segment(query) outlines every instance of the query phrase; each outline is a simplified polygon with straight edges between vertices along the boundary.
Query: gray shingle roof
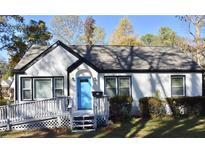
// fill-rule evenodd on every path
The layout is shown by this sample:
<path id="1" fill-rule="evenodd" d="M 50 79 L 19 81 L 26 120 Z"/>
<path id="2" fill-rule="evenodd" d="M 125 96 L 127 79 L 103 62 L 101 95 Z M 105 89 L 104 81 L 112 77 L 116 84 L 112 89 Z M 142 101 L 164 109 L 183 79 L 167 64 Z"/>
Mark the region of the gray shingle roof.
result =
<path id="1" fill-rule="evenodd" d="M 189 70 L 202 70 L 202 68 L 194 61 L 190 58 L 184 53 L 178 49 L 169 47 L 150 47 L 116 46 L 98 45 L 90 46 L 81 46 L 69 45 L 68 47 L 72 49 L 86 59 L 91 63 L 97 67 L 102 70 Z M 20 70 L 31 61 L 46 50 L 49 47 L 41 46 L 35 46 L 30 48 L 30 49 L 21 60 L 14 69 Z"/>
<path id="2" fill-rule="evenodd" d="M 48 47 L 49 46 L 45 46 L 33 45 L 26 53 L 20 61 L 15 67 L 14 69 L 18 69 L 17 70 L 22 68 L 26 65 L 31 61 L 37 57 L 39 55 L 45 51 Z"/>
<path id="3" fill-rule="evenodd" d="M 194 61 L 190 58 L 183 52 L 176 48 L 166 47 L 150 47 L 116 46 L 101 46 L 98 45 L 94 46 L 90 46 L 92 47 L 84 46 L 68 46 L 77 52 L 82 56 L 84 57 L 93 64 L 99 68 L 105 70 L 202 70 L 202 68 Z"/>

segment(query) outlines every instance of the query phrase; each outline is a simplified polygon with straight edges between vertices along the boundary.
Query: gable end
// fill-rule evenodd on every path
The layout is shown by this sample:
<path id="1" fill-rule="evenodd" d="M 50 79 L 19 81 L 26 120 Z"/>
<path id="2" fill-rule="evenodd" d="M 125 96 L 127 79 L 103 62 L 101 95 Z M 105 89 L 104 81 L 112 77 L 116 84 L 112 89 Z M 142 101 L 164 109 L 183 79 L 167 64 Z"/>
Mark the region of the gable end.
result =
<path id="1" fill-rule="evenodd" d="M 84 62 L 85 63 L 92 68 L 97 71 L 99 71 L 99 69 L 94 65 L 84 58 L 70 48 L 62 42 L 60 41 L 58 41 L 56 42 L 49 47 L 43 52 L 37 56 L 37 57 L 32 60 L 27 64 L 20 69 L 13 69 L 13 73 L 18 74 L 23 74 L 25 73 L 25 69 L 26 70 L 42 58 L 57 47 L 60 46 L 62 47 L 67 51 L 73 55 L 80 60 L 76 61 L 79 63 L 78 61 L 80 61 L 82 63 Z M 75 64 L 75 65 L 71 67 L 75 67 L 74 66 L 77 64 L 73 63 Z"/>

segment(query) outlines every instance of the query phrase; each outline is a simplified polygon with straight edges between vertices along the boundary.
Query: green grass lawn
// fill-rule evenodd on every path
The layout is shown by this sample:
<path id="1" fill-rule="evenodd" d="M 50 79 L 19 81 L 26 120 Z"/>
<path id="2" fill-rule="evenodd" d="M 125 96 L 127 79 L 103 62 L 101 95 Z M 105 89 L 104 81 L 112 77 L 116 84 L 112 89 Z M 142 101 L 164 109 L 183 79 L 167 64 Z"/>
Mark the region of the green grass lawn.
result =
<path id="1" fill-rule="evenodd" d="M 205 137 L 205 118 L 190 118 L 178 119 L 168 118 L 164 118 L 162 119 L 143 120 L 141 119 L 133 119 L 130 121 L 122 123 L 115 124 L 111 124 L 105 128 L 101 128 L 94 132 L 80 133 L 72 133 L 67 129 L 63 128 L 57 129 L 42 129 L 34 130 L 20 131 L 2 132 L 0 133 L 0 137 L 60 137 L 73 138 L 77 137 L 86 138 L 98 138 L 102 137 L 107 138 L 122 138 L 126 137 L 161 138 L 182 138 L 186 137 L 190 138 L 199 137 Z"/>

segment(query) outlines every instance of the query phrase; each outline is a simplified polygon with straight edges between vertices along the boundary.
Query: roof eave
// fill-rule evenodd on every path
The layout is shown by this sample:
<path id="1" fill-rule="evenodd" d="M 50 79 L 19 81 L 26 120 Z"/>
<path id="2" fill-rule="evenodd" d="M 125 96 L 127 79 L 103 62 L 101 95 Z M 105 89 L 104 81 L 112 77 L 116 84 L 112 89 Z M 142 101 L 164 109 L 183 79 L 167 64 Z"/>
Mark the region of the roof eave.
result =
<path id="1" fill-rule="evenodd" d="M 23 70 L 18 69 L 14 69 L 11 71 L 15 74 L 24 74 L 26 72 Z"/>
<path id="2" fill-rule="evenodd" d="M 173 70 L 165 69 L 167 70 L 160 69 L 156 70 L 158 69 L 152 70 L 147 69 L 143 69 L 127 70 L 123 70 L 117 69 L 119 70 L 113 69 L 109 69 L 111 70 L 105 69 L 107 70 L 102 70 L 98 73 L 204 73 L 205 71 L 205 70 L 183 70 L 171 69 Z"/>

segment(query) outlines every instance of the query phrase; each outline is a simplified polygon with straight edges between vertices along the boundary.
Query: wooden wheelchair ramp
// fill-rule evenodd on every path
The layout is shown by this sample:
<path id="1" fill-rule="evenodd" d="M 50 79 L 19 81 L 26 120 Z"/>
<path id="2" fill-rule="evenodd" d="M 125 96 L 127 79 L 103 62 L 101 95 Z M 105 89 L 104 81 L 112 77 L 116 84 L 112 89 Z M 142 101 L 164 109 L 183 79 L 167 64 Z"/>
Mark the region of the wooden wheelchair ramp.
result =
<path id="1" fill-rule="evenodd" d="M 54 98 L 45 100 L 29 102 L 25 103 L 16 104 L 1 106 L 0 109 L 0 131 L 13 130 L 35 129 L 36 128 L 53 128 L 66 127 L 70 127 L 70 111 L 68 107 L 70 103 L 71 105 L 73 100 L 69 97 L 57 97 L 59 98 Z"/>
<path id="2" fill-rule="evenodd" d="M 46 128 L 50 128 L 69 127 L 72 132 L 76 132 L 93 131 L 98 127 L 102 125 L 106 126 L 108 122 L 109 112 L 109 105 L 106 97 L 99 99 L 94 99 L 93 108 L 92 113 L 87 113 L 79 114 L 74 105 L 72 97 L 57 97 L 59 98 L 46 99 L 48 100 L 35 101 L 24 103 L 14 104 L 10 105 L 0 106 L 0 131 L 13 130 L 23 130 L 27 129 Z"/>

